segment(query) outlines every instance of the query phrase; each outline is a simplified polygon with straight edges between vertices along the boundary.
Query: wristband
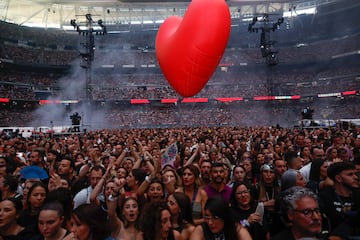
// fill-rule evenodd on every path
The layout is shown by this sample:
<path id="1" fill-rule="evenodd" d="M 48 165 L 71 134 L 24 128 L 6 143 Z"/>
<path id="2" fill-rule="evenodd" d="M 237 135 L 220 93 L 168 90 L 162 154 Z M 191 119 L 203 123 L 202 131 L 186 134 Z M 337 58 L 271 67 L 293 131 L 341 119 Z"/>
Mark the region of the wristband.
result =
<path id="1" fill-rule="evenodd" d="M 249 227 L 250 225 L 250 224 L 247 219 L 244 219 L 240 221 L 240 224 L 244 227 Z"/>
<path id="2" fill-rule="evenodd" d="M 116 196 L 110 195 L 108 199 L 109 201 L 113 202 L 117 200 L 118 198 L 118 196 Z"/>
<path id="3" fill-rule="evenodd" d="M 146 182 L 149 183 L 151 182 L 151 180 L 149 176 L 146 176 L 145 179 Z"/>

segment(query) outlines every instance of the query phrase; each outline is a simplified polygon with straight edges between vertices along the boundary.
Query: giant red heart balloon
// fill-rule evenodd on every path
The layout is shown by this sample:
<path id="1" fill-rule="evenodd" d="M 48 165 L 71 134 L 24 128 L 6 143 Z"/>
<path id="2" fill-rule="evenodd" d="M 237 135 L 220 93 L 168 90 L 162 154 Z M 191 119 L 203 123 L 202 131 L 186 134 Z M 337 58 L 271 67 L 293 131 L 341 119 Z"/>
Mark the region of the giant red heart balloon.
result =
<path id="1" fill-rule="evenodd" d="M 173 88 L 183 97 L 190 97 L 196 95 L 206 84 L 211 77 L 219 63 L 227 45 L 230 33 L 230 25 L 231 21 L 229 8 L 224 0 L 193 0 L 189 5 L 184 17 L 173 16 L 166 19 L 159 29 L 156 38 L 156 53 L 160 66 L 165 77 Z"/>

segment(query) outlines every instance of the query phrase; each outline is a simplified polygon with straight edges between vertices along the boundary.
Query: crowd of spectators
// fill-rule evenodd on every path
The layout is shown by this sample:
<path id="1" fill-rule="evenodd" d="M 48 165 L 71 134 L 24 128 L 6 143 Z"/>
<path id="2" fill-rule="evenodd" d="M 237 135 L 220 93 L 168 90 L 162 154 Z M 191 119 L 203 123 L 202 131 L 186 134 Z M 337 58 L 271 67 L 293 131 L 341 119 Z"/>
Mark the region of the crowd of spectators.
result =
<path id="1" fill-rule="evenodd" d="M 347 38 L 334 40 L 326 40 L 319 42 L 312 43 L 306 46 L 300 47 L 292 46 L 279 48 L 278 58 L 280 63 L 284 64 L 295 63 L 303 63 L 330 60 L 333 57 L 346 53 L 357 51 L 359 39 L 358 34 Z M 52 49 L 41 47 L 34 47 L 24 44 L 18 44 L 2 41 L 2 45 L 0 53 L 1 58 L 9 59 L 19 63 L 36 64 L 44 64 L 63 65 L 70 64 L 72 60 L 79 58 L 79 54 L 77 50 Z M 99 66 L 106 64 L 111 64 L 120 69 L 124 65 L 134 65 L 138 67 L 145 64 L 157 64 L 156 58 L 154 50 L 149 50 L 143 51 L 143 47 L 139 50 L 126 50 L 105 44 L 103 48 L 96 50 L 95 54 L 97 59 L 93 64 Z M 240 66 L 240 64 L 264 64 L 265 60 L 261 56 L 258 46 L 250 49 L 231 48 L 227 49 L 221 61 L 220 65 L 231 66 Z M 156 39 L 149 39 L 150 43 Z"/>
<path id="2" fill-rule="evenodd" d="M 359 89 L 359 84 L 357 80 L 358 74 L 358 66 L 338 66 L 328 70 L 320 71 L 316 72 L 305 69 L 299 70 L 290 70 L 267 72 L 259 68 L 259 71 L 245 71 L 227 72 L 217 71 L 207 84 L 195 97 L 203 97 L 212 98 L 221 97 L 240 97 L 251 99 L 256 96 L 287 96 L 291 95 L 310 96 L 317 97 L 318 94 L 335 93 L 340 93 Z M 94 74 L 92 81 L 92 95 L 94 100 L 103 100 L 151 99 L 174 98 L 180 97 L 167 82 L 162 74 L 135 74 Z M 71 98 L 78 98 L 81 93 L 80 88 L 77 96 L 68 96 L 61 81 L 73 78 L 71 76 L 62 78 L 61 74 L 52 74 L 29 72 L 13 72 L 6 72 L 1 76 L 2 96 L 12 98 L 27 100 L 34 100 L 37 91 L 45 91 L 49 97 L 66 99 Z M 84 79 L 77 79 L 76 81 L 84 81 Z M 20 91 L 16 89 L 25 89 Z"/>
<path id="3" fill-rule="evenodd" d="M 212 107 L 200 108 L 197 105 L 192 107 L 177 108 L 171 107 L 167 107 L 164 109 L 156 109 L 147 108 L 135 114 L 133 110 L 121 111 L 114 109 L 106 116 L 105 120 L 110 126 L 114 127 L 119 126 L 125 128 L 129 127 L 148 126 L 156 127 L 173 126 L 194 126 L 194 124 L 198 126 L 205 126 L 207 125 L 212 126 L 229 125 L 233 124 L 231 121 L 232 117 L 230 111 L 225 111 L 221 109 Z"/>
<path id="4" fill-rule="evenodd" d="M 4 85 L 0 85 L 0 93 L 1 97 L 5 98 L 14 99 L 18 99 L 35 100 L 35 96 L 31 88 L 29 87 L 23 87 L 15 85 L 14 85 L 2 84 Z"/>
<path id="5" fill-rule="evenodd" d="M 204 234 L 229 234 L 224 222 L 230 222 L 238 240 L 251 239 L 257 240 L 270 239 L 281 239 L 278 234 L 300 235 L 317 239 L 325 239 L 337 236 L 345 239 L 358 236 L 359 222 L 358 194 L 359 188 L 360 128 L 344 129 L 339 127 L 310 129 L 292 129 L 277 127 L 206 127 L 129 129 L 125 130 L 112 130 L 106 129 L 57 135 L 50 133 L 38 133 L 26 138 L 6 132 L 0 134 L 0 209 L 13 209 L 16 214 L 0 224 L 0 236 L 5 239 L 11 236 L 19 240 L 52 238 L 59 234 L 65 239 L 82 239 L 86 240 L 119 239 L 136 235 L 138 239 L 158 240 L 174 233 L 175 239 L 197 239 Z M 297 194 L 306 193 L 315 201 L 288 205 L 283 202 L 289 197 L 289 191 L 295 187 Z M 339 200 L 329 201 L 330 192 L 335 192 L 345 207 L 338 209 Z M 311 226 L 309 230 L 302 229 L 297 220 L 301 217 L 310 221 L 305 226 Z M 58 217 L 57 225 L 47 231 L 47 222 Z M 57 211 L 53 216 L 47 211 Z M 351 184 L 351 188 L 343 188 L 347 184 Z M 338 193 L 338 189 L 349 189 Z M 175 218 L 181 212 L 182 218 Z M 321 167 L 327 165 L 324 172 Z M 162 233 L 161 238 L 156 233 Z"/>
<path id="6" fill-rule="evenodd" d="M 313 120 L 310 128 L 303 128 L 299 122 L 302 110 L 310 105 L 314 111 L 314 119 L 359 118 L 359 100 L 357 95 L 335 98 L 318 99 L 316 94 L 359 90 L 359 70 L 357 63 L 339 63 L 324 68 L 334 56 L 358 50 L 359 36 L 316 42 L 300 48 L 282 46 L 279 50 L 280 64 L 286 65 L 289 69 L 263 69 L 259 48 L 242 49 L 232 48 L 227 49 L 218 69 L 207 85 L 196 97 L 208 97 L 209 103 L 181 103 L 162 105 L 158 102 L 137 106 L 125 104 L 123 100 L 136 99 L 179 98 L 160 73 L 122 73 L 122 64 L 135 69 L 142 65 L 157 65 L 155 51 L 144 49 L 135 50 L 125 44 L 130 38 L 121 39 L 120 44 L 114 36 L 109 37 L 112 46 L 107 49 L 107 41 L 103 39 L 94 63 L 95 67 L 92 79 L 92 94 L 94 106 L 88 105 L 90 114 L 82 119 L 83 125 L 62 133 L 33 131 L 30 137 L 19 136 L 20 132 L 0 132 L 0 215 L 6 210 L 10 212 L 0 223 L 0 239 L 60 239 L 103 240 L 124 239 L 151 240 L 174 239 L 178 240 L 219 239 L 255 240 L 286 239 L 347 239 L 359 237 L 360 229 L 360 127 L 352 125 L 319 126 Z M 42 124 L 37 102 L 39 92 L 46 93 L 53 98 L 69 99 L 74 98 L 61 88 L 62 74 L 4 69 L 1 62 L 0 97 L 12 100 L 0 104 L 0 126 L 32 126 Z M 12 63 L 31 66 L 50 65 L 65 66 L 78 57 L 78 53 L 72 45 L 80 37 L 54 30 L 31 29 L 1 22 L 0 30 L 9 34 L 0 38 L 0 58 Z M 267 95 L 302 95 L 301 100 L 253 101 L 253 97 Z M 213 100 L 217 97 L 245 97 L 244 101 L 224 103 Z M 114 65 L 114 74 L 102 69 L 100 65 Z M 54 118 L 49 114 L 51 125 L 66 125 Z M 137 45 L 147 46 L 147 39 L 137 37 Z M 70 115 L 71 109 L 85 106 L 67 105 L 63 106 Z M 318 67 L 305 67 L 314 62 L 319 63 Z"/>
<path id="7" fill-rule="evenodd" d="M 165 109 L 154 107 L 139 108 L 136 113 L 131 106 L 123 108 L 130 120 L 125 119 L 122 112 L 115 107 L 109 107 L 109 116 L 106 121 L 114 122 L 113 128 L 118 122 L 120 126 L 137 126 L 142 123 L 146 126 L 173 125 L 202 125 L 208 123 L 212 125 L 244 124 L 249 125 L 284 123 L 288 126 L 297 121 L 303 105 L 313 105 L 316 110 L 316 119 L 357 118 L 356 97 L 347 100 L 347 106 L 342 106 L 344 102 L 337 99 L 324 100 L 317 97 L 319 93 L 334 93 L 357 90 L 359 89 L 358 75 L 359 71 L 356 55 L 342 61 L 335 59 L 331 60 L 333 56 L 351 52 L 357 49 L 359 36 L 355 34 L 342 38 L 311 42 L 300 47 L 285 45 L 279 48 L 280 65 L 271 69 L 265 66 L 258 47 L 254 45 L 246 48 L 231 47 L 227 48 L 217 70 L 207 84 L 195 97 L 207 97 L 211 102 L 203 106 L 199 116 L 209 116 L 205 118 L 193 118 L 191 107 L 173 106 Z M 57 68 L 49 68 L 45 71 L 18 70 L 17 63 L 32 67 L 56 65 L 61 69 L 79 56 L 75 46 L 83 36 L 56 30 L 33 29 L 2 22 L 0 28 L 9 33 L 0 39 L 0 57 L 15 62 L 13 71 L 11 65 L 0 64 L 2 73 L 0 77 L 0 96 L 11 100 L 31 102 L 46 98 L 69 100 L 73 99 L 82 100 L 86 97 L 85 90 L 85 70 L 78 66 L 75 75 L 59 73 Z M 100 47 L 96 49 L 91 80 L 91 98 L 95 101 L 112 102 L 133 99 L 145 99 L 158 100 L 164 98 L 181 98 L 168 84 L 157 64 L 156 55 L 152 44 L 156 34 L 138 31 L 134 31 L 136 37 L 111 35 L 102 37 L 96 40 Z M 257 96 L 282 96 L 301 95 L 301 100 L 296 102 L 299 106 L 292 106 L 286 101 L 278 102 L 283 105 L 276 108 L 268 102 L 257 103 L 252 99 Z M 8 116 L 1 125 L 12 125 L 16 122 L 23 125 L 32 121 L 21 121 L 16 117 L 18 108 L 11 102 L 3 107 Z M 243 97 L 244 101 L 235 107 L 235 103 L 218 105 L 211 103 L 216 97 Z M 275 109 L 266 110 L 266 118 L 257 119 L 258 114 L 270 106 Z M 152 43 L 131 44 L 134 38 Z M 78 82 L 84 84 L 77 88 L 65 81 Z M 66 86 L 70 86 L 78 91 L 67 91 Z M 158 121 L 155 116 L 161 116 L 167 121 Z M 276 116 L 288 116 L 286 120 Z M 113 68 L 103 68 L 102 66 L 113 66 Z M 212 121 L 204 119 L 222 119 Z M 66 47 L 68 43 L 74 47 Z M 30 114 L 29 119 L 35 119 Z M 145 37 L 138 37 L 143 33 Z"/>
<path id="8" fill-rule="evenodd" d="M 91 105 L 83 104 L 57 104 L 57 106 L 50 105 L 46 107 L 37 103 L 30 105 L 23 101 L 13 101 L 9 103 L 2 103 L 0 120 L 2 127 L 10 127 L 55 126 L 66 126 L 71 125 L 70 119 L 71 111 L 77 110 L 83 112 L 82 125 L 88 129 L 109 128 L 113 129 L 120 128 L 137 128 L 152 127 L 157 128 L 182 126 L 180 127 L 197 126 L 273 126 L 277 125 L 289 127 L 300 125 L 299 121 L 302 119 L 301 112 L 309 106 L 314 110 L 313 119 L 317 121 L 319 125 L 323 127 L 334 124 L 330 120 L 340 121 L 340 119 L 358 119 L 360 114 L 358 106 L 360 100 L 358 96 L 353 96 L 342 99 L 336 98 L 313 100 L 306 102 L 300 102 L 296 100 L 255 101 L 251 102 L 247 101 L 241 101 L 230 103 L 223 103 L 216 101 L 210 101 L 206 103 L 181 103 L 180 101 L 176 104 L 162 104 L 158 102 L 147 104 L 133 105 L 128 102 L 124 103 L 99 102 Z M 52 111 L 64 113 L 58 117 L 52 115 Z"/>
<path id="9" fill-rule="evenodd" d="M 33 45 L 31 46 L 41 47 L 58 46 L 63 48 L 66 46 L 73 46 L 73 44 L 78 42 L 78 34 L 74 33 L 70 33 L 66 34 L 64 31 L 55 29 L 48 29 L 22 26 L 6 22 L 0 21 L 0 28 L 1 32 L 6 33 L 6 35 L 2 35 L 1 39 L 5 39 L 11 42 L 18 42 Z"/>
<path id="10" fill-rule="evenodd" d="M 27 122 L 31 122 L 32 118 L 33 118 L 32 113 L 33 112 L 32 108 L 23 108 L 20 110 L 8 110 L 2 106 L 2 110 L 0 114 L 0 120 L 3 126 L 25 126 L 23 125 Z"/>
<path id="11" fill-rule="evenodd" d="M 310 43 L 306 46 L 299 47 L 289 46 L 279 48 L 279 54 L 280 64 L 289 65 L 294 63 L 298 66 L 287 70 L 267 69 L 263 64 L 263 60 L 257 47 L 247 49 L 235 48 L 227 48 L 218 69 L 207 85 L 197 96 L 210 98 L 221 97 L 242 97 L 251 99 L 255 96 L 278 95 L 288 95 L 315 96 L 319 93 L 330 93 L 354 90 L 358 89 L 358 82 L 356 78 L 358 74 L 358 65 L 340 63 L 330 68 L 324 68 L 321 64 L 328 64 L 332 57 L 357 50 L 359 35 L 350 35 L 345 38 L 326 40 Z M 159 69 L 154 50 L 150 44 L 135 50 L 131 43 L 127 49 L 122 39 L 120 44 L 116 44 L 116 36 L 109 36 L 110 45 L 107 41 L 105 36 L 100 42 L 100 48 L 96 51 L 92 81 L 92 99 L 97 100 L 121 100 L 137 98 L 157 99 L 178 97 L 177 93 L 169 86 Z M 45 43 L 51 43 L 62 47 L 66 43 L 78 43 L 74 39 L 74 34 L 53 30 L 43 31 L 40 35 L 41 29 L 31 29 L 2 22 L 0 25 L 3 30 L 10 33 L 2 41 L 0 48 L 0 57 L 16 63 L 35 65 L 68 65 L 79 55 L 77 50 L 64 50 L 64 47 L 49 48 Z M 68 96 L 59 83 L 60 74 L 22 73 L 13 71 L 9 73 L 5 72 L 1 77 L 2 88 L 3 97 L 15 98 L 25 100 L 32 100 L 47 96 L 55 98 L 71 98 L 75 96 Z M 156 34 L 144 34 L 144 38 L 152 43 Z M 319 68 L 311 68 L 303 66 L 315 62 L 319 63 Z M 100 69 L 104 65 L 114 65 L 113 70 Z M 131 74 L 124 72 L 124 65 L 130 66 Z M 151 71 L 155 66 L 156 73 L 146 73 Z M 249 66 L 240 66 L 245 63 Z M 142 34 L 137 31 L 135 35 Z M 37 94 L 39 90 L 44 92 Z"/>
<path id="12" fill-rule="evenodd" d="M 18 64 L 32 64 L 37 65 L 41 64 L 46 65 L 68 65 L 79 56 L 78 51 L 65 51 L 55 50 L 40 48 L 34 48 L 27 46 L 22 46 L 7 44 L 2 44 L 1 50 L 0 54 L 1 58 L 8 59 Z"/>

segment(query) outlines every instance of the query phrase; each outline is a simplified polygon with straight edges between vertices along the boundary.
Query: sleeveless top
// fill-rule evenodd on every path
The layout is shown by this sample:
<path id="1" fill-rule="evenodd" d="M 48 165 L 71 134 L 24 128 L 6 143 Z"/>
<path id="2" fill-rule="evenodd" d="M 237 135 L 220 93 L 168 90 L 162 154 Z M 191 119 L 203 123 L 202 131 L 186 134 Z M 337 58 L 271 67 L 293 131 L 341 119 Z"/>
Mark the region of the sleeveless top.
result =
<path id="1" fill-rule="evenodd" d="M 199 202 L 195 202 L 196 197 L 198 193 L 198 189 L 199 188 L 195 187 L 194 192 L 192 198 L 192 213 L 193 219 L 198 219 L 202 218 L 202 210 L 201 203 Z"/>
<path id="2" fill-rule="evenodd" d="M 202 216 L 202 211 L 201 204 L 198 202 L 193 202 L 192 205 L 192 213 L 193 219 L 200 219 Z"/>

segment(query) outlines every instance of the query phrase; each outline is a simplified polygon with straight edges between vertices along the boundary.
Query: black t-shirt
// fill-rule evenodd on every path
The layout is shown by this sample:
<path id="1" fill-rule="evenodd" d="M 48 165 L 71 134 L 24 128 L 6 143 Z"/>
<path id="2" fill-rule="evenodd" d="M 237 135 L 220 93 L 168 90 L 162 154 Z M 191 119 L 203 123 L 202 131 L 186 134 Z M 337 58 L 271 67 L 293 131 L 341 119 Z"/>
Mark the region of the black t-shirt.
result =
<path id="1" fill-rule="evenodd" d="M 35 214 L 31 214 L 29 210 L 24 210 L 26 211 L 23 211 L 18 220 L 18 224 L 22 226 L 32 230 L 33 232 L 37 234 L 40 233 L 38 227 L 38 221 L 39 213 Z"/>
<path id="2" fill-rule="evenodd" d="M 266 234 L 268 231 L 268 225 L 265 218 L 264 217 L 262 225 L 258 223 L 254 223 L 247 226 L 246 227 L 251 235 L 253 240 L 261 240 L 266 239 Z M 245 219 L 247 219 L 251 214 L 255 212 L 256 208 L 254 207 L 251 208 L 247 210 L 243 210 L 239 208 L 235 207 L 231 207 L 231 210 L 235 221 L 239 223 Z"/>
<path id="3" fill-rule="evenodd" d="M 344 221 L 358 212 L 360 204 L 360 195 L 358 190 L 354 190 L 351 197 L 343 197 L 337 194 L 334 188 L 330 187 L 321 191 L 319 195 L 319 205 L 322 212 L 325 213 L 330 222 L 331 229 L 335 229 L 338 225 L 344 222 Z"/>
<path id="4" fill-rule="evenodd" d="M 274 236 L 271 237 L 270 240 L 296 240 L 292 233 L 290 228 L 288 228 L 279 233 Z M 322 236 L 318 236 L 316 237 L 300 238 L 303 239 L 312 239 L 323 240 L 327 239 Z"/>
<path id="5" fill-rule="evenodd" d="M 35 233 L 34 233 L 33 229 L 25 227 L 23 230 L 16 235 L 14 235 L 2 236 L 2 239 L 5 240 L 27 240 L 31 239 L 37 234 Z"/>

